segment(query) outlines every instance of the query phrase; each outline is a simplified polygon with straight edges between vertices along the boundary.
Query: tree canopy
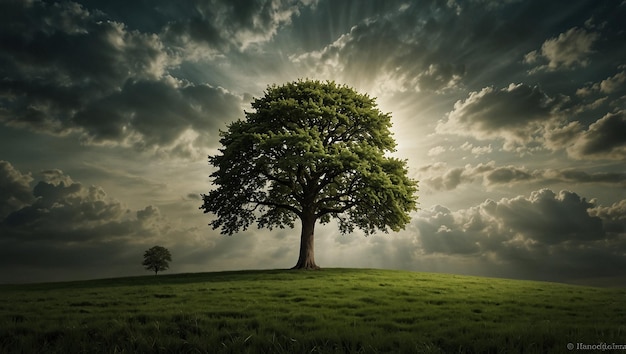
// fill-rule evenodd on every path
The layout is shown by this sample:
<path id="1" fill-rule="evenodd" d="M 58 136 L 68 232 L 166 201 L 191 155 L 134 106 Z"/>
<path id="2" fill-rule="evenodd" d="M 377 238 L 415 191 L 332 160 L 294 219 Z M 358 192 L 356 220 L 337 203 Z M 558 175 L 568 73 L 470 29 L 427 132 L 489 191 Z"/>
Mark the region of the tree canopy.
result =
<path id="1" fill-rule="evenodd" d="M 261 98 L 254 99 L 252 103 L 253 112 L 245 112 L 245 119 L 232 122 L 226 131 L 221 131 L 220 154 L 209 156 L 209 163 L 217 169 L 210 175 L 217 188 L 203 195 L 203 212 L 217 215 L 209 224 L 215 229 L 220 228 L 223 234 L 231 235 L 257 222 L 258 228 L 293 227 L 298 218 L 302 224 L 300 258 L 294 268 L 317 268 L 313 256 L 313 231 L 317 220 L 324 224 L 336 218 L 341 234 L 350 233 L 357 227 L 367 235 L 379 230 L 385 232 L 401 230 L 410 220 L 409 212 L 417 208 L 417 182 L 409 178 L 405 161 L 386 155 L 396 150 L 391 131 L 391 116 L 378 110 L 374 99 L 349 87 L 331 82 L 300 80 L 279 86 L 273 85 L 268 87 Z"/>

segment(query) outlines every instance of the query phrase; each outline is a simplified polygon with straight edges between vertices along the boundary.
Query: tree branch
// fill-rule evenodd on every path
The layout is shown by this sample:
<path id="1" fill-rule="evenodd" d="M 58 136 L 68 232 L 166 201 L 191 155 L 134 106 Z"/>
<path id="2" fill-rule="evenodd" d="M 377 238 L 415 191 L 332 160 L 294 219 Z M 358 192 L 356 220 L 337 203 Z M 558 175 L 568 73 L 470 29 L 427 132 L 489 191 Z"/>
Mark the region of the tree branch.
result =
<path id="1" fill-rule="evenodd" d="M 260 173 L 269 180 L 272 181 L 274 181 L 282 185 L 289 187 L 291 187 L 293 191 L 293 182 L 294 181 L 281 179 L 279 178 L 274 176 L 263 171 L 260 172 Z"/>
<path id="2" fill-rule="evenodd" d="M 350 182 L 349 186 L 347 187 L 346 191 L 338 195 L 331 197 L 323 198 L 317 202 L 319 203 L 334 200 L 338 201 L 342 201 L 337 199 L 338 198 L 349 195 L 355 192 L 354 188 L 359 177 L 355 175 Z M 340 173 L 327 176 L 328 180 L 326 183 L 322 182 L 315 190 L 316 194 L 320 192 L 322 188 L 332 182 Z"/>
<path id="3" fill-rule="evenodd" d="M 332 213 L 339 214 L 344 212 L 349 209 L 358 204 L 358 201 L 354 201 L 344 205 L 343 207 L 339 208 L 323 208 L 316 214 L 316 218 L 320 218 L 322 216 L 326 214 Z"/>
<path id="4" fill-rule="evenodd" d="M 339 176 L 342 172 L 340 171 L 341 172 L 330 173 L 326 174 L 322 180 L 317 186 L 314 190 L 315 194 L 319 193 L 325 186 L 329 184 L 333 181 L 335 177 Z"/>
<path id="5" fill-rule="evenodd" d="M 319 206 L 325 204 L 329 202 L 343 202 L 345 201 L 340 199 L 343 197 L 348 196 L 352 193 L 352 191 L 349 191 L 335 195 L 331 197 L 326 197 L 321 199 L 316 202 L 316 205 Z"/>
<path id="6" fill-rule="evenodd" d="M 306 180 L 303 175 L 303 167 L 302 165 L 298 165 L 296 176 L 298 182 L 301 186 L 303 190 L 306 190 L 307 188 Z"/>
<path id="7" fill-rule="evenodd" d="M 302 194 L 297 192 L 295 184 L 293 180 L 289 179 L 290 180 L 281 179 L 277 177 L 263 171 L 259 172 L 269 180 L 272 181 L 276 182 L 281 185 L 288 187 L 292 191 L 291 195 L 297 202 L 301 203 L 303 198 Z"/>
<path id="8" fill-rule="evenodd" d="M 280 208 L 288 210 L 294 213 L 299 217 L 303 216 L 302 215 L 302 212 L 296 208 L 292 206 L 287 204 L 277 203 L 267 201 L 251 200 L 250 203 L 256 203 L 258 207 L 259 205 L 277 207 L 275 208 Z"/>

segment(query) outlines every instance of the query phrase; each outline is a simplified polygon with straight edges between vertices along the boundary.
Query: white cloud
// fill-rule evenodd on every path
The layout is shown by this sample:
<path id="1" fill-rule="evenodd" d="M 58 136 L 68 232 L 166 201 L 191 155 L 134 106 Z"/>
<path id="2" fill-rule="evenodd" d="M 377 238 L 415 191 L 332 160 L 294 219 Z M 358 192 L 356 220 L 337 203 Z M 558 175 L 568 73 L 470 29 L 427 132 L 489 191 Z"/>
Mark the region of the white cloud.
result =
<path id="1" fill-rule="evenodd" d="M 488 154 L 492 152 L 493 150 L 492 146 L 490 144 L 486 146 L 475 146 L 467 141 L 459 147 L 465 151 L 470 151 L 472 155 L 476 157 L 484 154 Z"/>
<path id="2" fill-rule="evenodd" d="M 579 66 L 585 67 L 589 64 L 588 56 L 592 51 L 592 47 L 595 41 L 599 40 L 599 34 L 594 32 L 588 32 L 583 29 L 574 27 L 556 37 L 548 39 L 543 43 L 540 51 L 533 51 L 528 53 L 524 58 L 525 62 L 531 64 L 544 60 L 548 61 L 547 65 L 538 67 L 534 70 L 547 70 L 552 71 L 560 69 L 570 69 Z"/>
<path id="3" fill-rule="evenodd" d="M 623 86 L 626 81 L 626 71 L 621 71 L 613 76 L 606 79 L 600 82 L 599 87 L 600 91 L 607 94 L 612 93 L 623 87 Z"/>
<path id="4" fill-rule="evenodd" d="M 586 85 L 585 87 L 579 88 L 576 92 L 577 96 L 586 97 L 591 95 L 594 93 L 599 93 L 610 94 L 618 92 L 623 90 L 626 79 L 626 71 L 620 71 L 614 75 L 607 78 L 599 82 L 594 83 Z M 621 65 L 620 68 L 624 68 Z"/>
<path id="5" fill-rule="evenodd" d="M 418 169 L 418 177 L 421 183 L 436 190 L 452 190 L 459 186 L 460 184 L 473 182 L 476 178 L 481 176 L 485 171 L 494 170 L 494 161 L 487 164 L 479 164 L 476 166 L 467 165 L 463 167 L 447 168 L 445 163 L 440 162 L 430 165 L 423 166 Z"/>
<path id="6" fill-rule="evenodd" d="M 441 146 L 437 146 L 430 149 L 429 150 L 427 154 L 429 156 L 437 156 L 443 153 L 447 150 L 445 147 Z"/>

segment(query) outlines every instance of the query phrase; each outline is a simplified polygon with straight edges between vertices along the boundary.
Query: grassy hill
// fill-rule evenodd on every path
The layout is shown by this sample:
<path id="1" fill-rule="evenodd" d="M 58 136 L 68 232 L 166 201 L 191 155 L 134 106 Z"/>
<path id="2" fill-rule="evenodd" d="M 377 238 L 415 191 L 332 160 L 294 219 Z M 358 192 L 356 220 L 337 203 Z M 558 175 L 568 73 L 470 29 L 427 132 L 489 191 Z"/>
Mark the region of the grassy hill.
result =
<path id="1" fill-rule="evenodd" d="M 626 289 L 607 289 L 550 283 L 386 270 L 354 269 L 324 269 L 320 271 L 271 270 L 165 275 L 60 283 L 0 286 L 0 352 L 51 353 L 101 352 L 228 353 L 264 352 L 281 353 L 330 353 L 424 352 L 443 353 L 568 352 L 566 344 L 626 343 Z"/>

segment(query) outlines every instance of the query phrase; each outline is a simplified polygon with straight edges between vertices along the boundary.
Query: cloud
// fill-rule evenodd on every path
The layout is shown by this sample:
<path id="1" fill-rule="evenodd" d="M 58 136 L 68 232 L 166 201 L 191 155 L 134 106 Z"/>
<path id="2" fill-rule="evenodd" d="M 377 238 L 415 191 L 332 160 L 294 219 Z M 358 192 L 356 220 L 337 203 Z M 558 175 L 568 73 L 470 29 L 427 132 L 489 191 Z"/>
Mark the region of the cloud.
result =
<path id="1" fill-rule="evenodd" d="M 626 71 L 622 70 L 611 76 L 603 80 L 596 82 L 587 83 L 582 87 L 576 90 L 576 96 L 581 102 L 574 109 L 575 113 L 589 114 L 595 110 L 604 109 L 614 110 L 622 108 L 622 103 L 626 97 L 626 85 L 623 84 L 626 82 Z M 624 69 L 625 65 L 620 65 L 618 69 Z"/>
<path id="2" fill-rule="evenodd" d="M 499 167 L 492 170 L 485 174 L 485 179 L 489 185 L 497 184 L 510 183 L 529 180 L 533 178 L 532 174 L 527 172 L 523 169 L 518 168 L 511 166 L 505 167 Z"/>
<path id="3" fill-rule="evenodd" d="M 31 190 L 30 184 L 33 179 L 30 174 L 23 174 L 12 166 L 9 162 L 0 160 L 0 195 L 2 195 L 2 199 L 0 199 L 0 220 L 4 218 L 9 214 L 31 203 L 34 199 Z"/>
<path id="4" fill-rule="evenodd" d="M 617 237 L 622 236 L 626 233 L 626 200 L 622 200 L 609 206 L 598 206 L 590 209 L 590 215 L 598 217 L 602 219 L 604 223 L 606 231 Z"/>
<path id="5" fill-rule="evenodd" d="M 587 130 L 579 133 L 575 138 L 567 139 L 566 142 L 574 142 L 567 147 L 568 153 L 573 157 L 580 159 L 584 159 L 596 158 L 620 160 L 626 158 L 626 111 L 619 111 L 614 113 L 608 113 L 603 117 L 589 126 Z"/>
<path id="6" fill-rule="evenodd" d="M 91 240 L 105 241 L 121 237 L 125 238 L 144 232 L 152 233 L 156 231 L 145 227 L 153 224 L 147 219 L 159 217 L 154 211 L 154 207 L 149 206 L 134 213 L 124 207 L 119 201 L 109 198 L 101 187 L 93 186 L 87 187 L 75 182 L 59 169 L 42 171 L 43 181 L 38 182 L 32 190 L 33 202 L 9 214 L 2 222 L 3 233 L 5 238 L 17 238 L 30 240 L 45 239 L 52 242 L 86 242 Z"/>
<path id="7" fill-rule="evenodd" d="M 459 19 L 454 9 L 448 7 L 435 9 L 425 4 L 402 4 L 393 9 L 389 9 L 377 15 L 366 19 L 353 26 L 350 31 L 341 35 L 333 42 L 318 50 L 290 56 L 291 61 L 326 77 L 340 77 L 358 87 L 370 87 L 374 90 L 381 89 L 440 92 L 454 88 L 459 85 L 465 73 L 465 64 L 453 54 L 447 44 L 454 39 L 447 31 L 454 32 L 455 27 L 448 26 Z M 415 17 L 422 17 L 429 20 L 415 21 Z"/>
<path id="8" fill-rule="evenodd" d="M 211 53 L 227 51 L 231 45 L 237 49 L 244 50 L 252 44 L 265 42 L 272 38 L 280 27 L 291 23 L 292 17 L 299 15 L 302 8 L 315 5 L 318 0 L 299 0 L 295 1 L 277 0 L 267 0 L 261 1 L 245 0 L 236 2 L 221 0 L 211 1 L 194 1 L 186 6 L 185 15 L 171 20 L 164 29 L 164 36 L 177 45 L 184 47 L 187 55 L 197 56 L 197 46 L 203 46 Z"/>
<path id="9" fill-rule="evenodd" d="M 418 171 L 418 175 L 421 183 L 430 187 L 436 190 L 450 190 L 454 189 L 463 182 L 471 182 L 473 179 L 469 175 L 462 173 L 464 172 L 463 168 L 454 168 L 445 170 L 445 163 L 436 163 L 434 164 L 421 167 Z"/>
<path id="10" fill-rule="evenodd" d="M 492 187 L 500 185 L 511 185 L 523 183 L 547 184 L 560 183 L 593 184 L 602 184 L 618 188 L 626 188 L 626 173 L 608 172 L 588 172 L 581 170 L 569 168 L 561 169 L 530 169 L 523 166 L 508 165 L 504 166 L 496 166 L 495 161 L 474 165 L 468 164 L 462 167 L 456 167 L 448 168 L 444 163 L 438 163 L 421 167 L 418 171 L 418 177 L 422 184 L 436 190 L 453 190 L 463 183 L 471 183 L 478 180 L 486 187 Z"/>
<path id="11" fill-rule="evenodd" d="M 240 99 L 223 89 L 204 85 L 196 85 L 171 79 L 159 81 L 127 81 L 120 91 L 89 104 L 75 114 L 74 123 L 85 130 L 85 140 L 89 143 L 119 143 L 133 146 L 141 150 L 152 148 L 156 148 L 185 157 L 197 157 L 196 149 L 217 144 L 217 133 L 226 123 L 235 119 L 240 112 Z"/>
<path id="12" fill-rule="evenodd" d="M 534 272 L 534 278 L 551 278 L 572 279 L 583 276 L 617 275 L 626 262 L 622 255 L 626 247 L 623 229 L 613 232 L 614 227 L 610 223 L 623 207 L 623 202 L 608 208 L 595 206 L 571 191 L 562 191 L 557 194 L 545 188 L 527 195 L 498 201 L 488 200 L 471 208 L 452 211 L 439 205 L 420 212 L 412 224 L 418 235 L 422 253 L 453 255 L 477 259 L 487 263 L 506 265 L 514 264 L 520 272 L 527 270 Z M 596 257 L 604 257 L 602 262 L 586 262 Z"/>
<path id="13" fill-rule="evenodd" d="M 556 126 L 551 129 L 547 130 L 544 136 L 544 145 L 549 149 L 554 151 L 563 149 L 568 146 L 572 144 L 580 135 L 583 128 L 579 121 L 573 121 L 566 124 L 560 126 Z"/>
<path id="14" fill-rule="evenodd" d="M 490 144 L 486 146 L 475 146 L 467 141 L 461 145 L 459 149 L 466 151 L 470 151 L 472 155 L 476 157 L 484 154 L 488 154 L 492 152 L 493 150 L 492 146 Z"/>
<path id="15" fill-rule="evenodd" d="M 570 183 L 585 183 L 604 184 L 616 187 L 626 188 L 626 173 L 600 172 L 589 173 L 584 171 L 573 169 L 567 169 L 559 170 L 550 169 L 543 171 L 542 176 L 546 181 L 556 181 Z"/>
<path id="16" fill-rule="evenodd" d="M 262 259 L 262 267 L 286 267 L 284 258 L 297 255 L 297 237 L 287 246 L 283 244 L 258 246 L 257 238 L 261 232 L 243 232 L 234 237 L 221 236 L 206 226 L 206 217 L 197 211 L 199 195 L 189 193 L 178 205 L 179 209 L 189 208 L 195 217 L 187 215 L 183 224 L 167 215 L 156 205 L 148 205 L 132 210 L 121 201 L 108 195 L 102 187 L 84 185 L 57 168 L 39 172 L 40 180 L 31 188 L 32 177 L 17 170 L 4 160 L 0 164 L 0 189 L 11 187 L 14 191 L 0 194 L 0 205 L 4 214 L 0 220 L 0 282 L 48 281 L 121 276 L 143 274 L 144 270 L 140 265 L 143 252 L 154 245 L 161 245 L 169 249 L 173 256 L 172 270 L 178 272 L 246 268 L 258 268 Z M 269 257 L 281 247 L 294 251 L 280 257 Z"/>
<path id="17" fill-rule="evenodd" d="M 620 103 L 624 98 L 626 91 L 624 84 L 626 81 L 626 71 L 622 71 L 626 66 L 623 64 L 618 67 L 618 69 L 622 70 L 607 78 L 597 82 L 588 82 L 582 87 L 576 90 L 576 96 L 581 99 L 582 103 L 577 109 L 578 112 L 584 112 L 596 109 L 608 103 L 609 107 L 620 108 Z"/>
<path id="18" fill-rule="evenodd" d="M 592 51 L 592 46 L 600 37 L 599 33 L 589 32 L 584 29 L 574 27 L 554 38 L 550 38 L 543 43 L 540 51 L 532 51 L 525 55 L 524 60 L 527 63 L 532 64 L 539 61 L 547 61 L 547 64 L 534 69 L 535 70 L 544 70 L 552 71 L 560 69 L 571 69 L 579 66 L 584 67 L 589 64 L 588 56 Z"/>
<path id="19" fill-rule="evenodd" d="M 580 64 L 587 53 L 585 45 L 588 41 L 594 42 L 599 35 L 584 31 L 580 35 L 577 29 L 565 33 L 560 38 L 545 40 L 545 30 L 557 22 L 560 27 L 573 20 L 578 22 L 582 12 L 587 19 L 589 14 L 598 12 L 590 2 L 565 9 L 557 4 L 515 2 L 473 1 L 469 2 L 445 1 L 397 2 L 387 1 L 385 7 L 355 23 L 350 29 L 333 36 L 333 41 L 320 46 L 315 50 L 308 50 L 289 56 L 293 62 L 309 72 L 321 78 L 331 77 L 372 92 L 400 91 L 445 94 L 453 93 L 468 87 L 474 90 L 484 83 L 486 79 L 501 85 L 502 79 L 521 69 L 520 57 L 544 40 L 544 52 L 536 51 L 527 55 L 528 61 L 545 60 L 560 66 Z M 561 12 L 559 19 L 537 25 L 536 20 L 538 11 Z"/>
<path id="20" fill-rule="evenodd" d="M 123 203 L 108 196 L 102 188 L 97 186 L 86 187 L 57 169 L 45 170 L 41 172 L 42 179 L 27 194 L 26 190 L 32 178 L 12 168 L 10 164 L 3 162 L 0 172 L 0 180 L 13 182 L 16 191 L 8 195 L 2 194 L 2 206 L 11 205 L 11 213 L 5 213 L 0 221 L 0 268 L 12 270 L 42 267 L 53 273 L 61 268 L 65 272 L 82 272 L 72 267 L 79 267 L 83 270 L 88 269 L 95 274 L 108 274 L 109 270 L 132 266 L 136 261 L 134 253 L 140 254 L 139 249 L 147 244 L 162 243 L 169 245 L 172 233 L 177 231 L 171 225 L 160 213 L 158 208 L 152 205 L 133 211 L 125 207 Z M 1 277 L 13 278 L 17 275 L 2 272 Z M 16 196 L 20 197 L 20 204 L 15 204 Z"/>
<path id="21" fill-rule="evenodd" d="M 613 76 L 608 78 L 601 81 L 599 85 L 599 89 L 602 93 L 609 94 L 618 91 L 618 89 L 623 88 L 623 86 L 626 81 L 626 71 L 621 71 Z"/>
<path id="22" fill-rule="evenodd" d="M 11 16 L 0 25 L 0 39 L 3 44 L 0 74 L 4 78 L 0 83 L 0 121 L 7 125 L 55 135 L 77 134 L 84 143 L 104 143 L 135 147 L 141 150 L 149 149 L 178 156 L 195 157 L 202 155 L 198 151 L 216 143 L 215 134 L 224 123 L 232 120 L 241 113 L 241 98 L 224 89 L 204 84 L 195 84 L 172 77 L 168 71 L 180 63 L 178 54 L 165 46 L 160 36 L 129 29 L 125 24 L 110 20 L 101 12 L 88 10 L 76 3 L 49 4 L 37 1 L 29 2 L 11 2 L 1 5 Z"/>
<path id="23" fill-rule="evenodd" d="M 446 148 L 442 146 L 437 146 L 430 149 L 429 150 L 427 154 L 429 156 L 436 156 L 441 154 L 445 152 L 446 150 Z"/>
<path id="24" fill-rule="evenodd" d="M 457 101 L 454 105 L 454 109 L 447 114 L 447 120 L 439 123 L 436 128 L 436 132 L 440 134 L 454 134 L 464 136 L 470 136 L 480 140 L 495 139 L 504 139 L 506 150 L 512 150 L 525 144 L 529 144 L 544 132 L 546 125 L 558 118 L 559 100 L 550 97 L 537 86 L 532 87 L 525 84 L 511 84 L 507 87 L 500 89 L 492 87 L 486 87 L 477 92 L 471 92 L 467 99 Z"/>

